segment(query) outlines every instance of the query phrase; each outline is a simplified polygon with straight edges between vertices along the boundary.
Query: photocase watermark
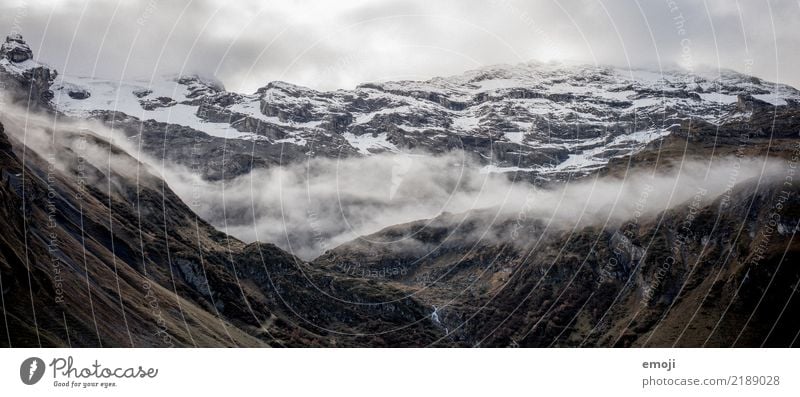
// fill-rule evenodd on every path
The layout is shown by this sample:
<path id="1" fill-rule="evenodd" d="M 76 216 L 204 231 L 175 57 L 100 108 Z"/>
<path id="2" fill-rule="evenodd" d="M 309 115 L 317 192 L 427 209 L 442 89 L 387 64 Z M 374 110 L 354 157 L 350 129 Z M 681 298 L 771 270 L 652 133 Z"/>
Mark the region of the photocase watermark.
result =
<path id="1" fill-rule="evenodd" d="M 680 49 L 680 56 L 679 56 L 681 65 L 688 70 L 690 75 L 693 70 L 694 60 L 692 49 L 692 42 L 688 35 L 687 26 L 686 28 L 687 19 L 683 14 L 676 0 L 666 0 L 667 7 L 671 15 L 671 19 L 675 32 L 680 39 L 679 41 Z"/>
<path id="2" fill-rule="evenodd" d="M 355 51 L 336 58 L 333 62 L 328 63 L 322 70 L 319 75 L 318 80 L 322 82 L 333 79 L 338 78 L 341 73 L 349 70 L 351 71 L 366 64 L 375 57 L 366 51 Z"/>
<path id="3" fill-rule="evenodd" d="M 513 0 L 494 0 L 492 3 L 499 8 L 514 16 L 537 37 L 537 41 L 544 44 L 543 53 L 545 57 L 556 59 L 561 58 L 562 52 L 560 46 L 557 45 L 550 34 L 543 29 L 535 20 L 531 14 L 517 6 Z"/>
<path id="4" fill-rule="evenodd" d="M 167 324 L 160 307 L 159 300 L 154 291 L 152 286 L 148 280 L 142 284 L 142 287 L 145 292 L 144 298 L 147 306 L 150 310 L 152 315 L 155 317 L 157 329 L 153 335 L 159 337 L 166 347 L 175 347 L 174 340 L 168 331 Z"/>
<path id="5" fill-rule="evenodd" d="M 60 389 L 81 389 L 100 388 L 107 389 L 117 387 L 120 380 L 147 379 L 155 379 L 159 374 L 159 369 L 140 365 L 136 366 L 106 366 L 97 359 L 85 366 L 78 365 L 72 356 L 53 358 L 48 365 L 44 360 L 38 357 L 31 357 L 23 361 L 20 366 L 20 379 L 24 384 L 32 386 L 40 382 L 49 371 L 53 387 Z"/>
<path id="6" fill-rule="evenodd" d="M 391 178 L 391 184 L 389 192 L 389 201 L 393 200 L 396 195 L 406 176 L 411 168 L 413 161 L 411 156 L 407 154 L 399 154 L 392 157 Z"/>
<path id="7" fill-rule="evenodd" d="M 343 272 L 351 276 L 363 278 L 371 278 L 382 279 L 394 277 L 399 277 L 407 275 L 408 271 L 404 266 L 393 266 L 383 267 L 379 269 L 374 269 L 363 267 L 358 264 L 354 264 L 346 262 L 339 262 L 335 265 Z"/>
<path id="8" fill-rule="evenodd" d="M 312 237 L 315 244 L 319 252 L 323 253 L 327 251 L 329 246 L 328 240 L 325 236 L 320 227 L 320 223 L 318 213 L 312 210 L 307 210 L 307 216 L 312 233 Z"/>
<path id="9" fill-rule="evenodd" d="M 145 5 L 144 9 L 140 15 L 136 20 L 136 24 L 141 28 L 145 26 L 156 12 L 158 8 L 158 0 L 149 0 Z"/>
<path id="10" fill-rule="evenodd" d="M 730 205 L 732 192 L 737 183 L 741 168 L 742 159 L 746 153 L 744 151 L 750 139 L 749 134 L 745 133 L 740 135 L 740 143 L 737 148 L 734 155 L 735 160 L 731 167 L 731 171 L 723 193 L 721 196 L 720 207 L 724 209 Z"/>
<path id="11" fill-rule="evenodd" d="M 767 223 L 759 232 L 756 246 L 749 261 L 751 266 L 755 266 L 765 258 L 771 241 L 776 232 L 781 235 L 788 234 L 792 232 L 795 225 L 782 223 L 782 213 L 785 208 L 785 204 L 793 194 L 794 177 L 796 173 L 800 159 L 800 143 L 796 143 L 791 157 L 788 162 L 782 185 L 781 191 L 777 193 L 767 217 Z"/>
<path id="12" fill-rule="evenodd" d="M 20 378 L 23 383 L 27 385 L 33 385 L 39 382 L 43 376 L 45 371 L 45 364 L 43 360 L 37 357 L 30 357 L 22 362 L 20 366 Z"/>
<path id="13" fill-rule="evenodd" d="M 200 149 L 203 144 L 199 135 L 195 135 L 190 150 L 190 155 L 191 161 L 190 168 L 193 175 L 203 175 L 203 162 L 200 155 L 201 153 Z M 190 208 L 196 210 L 202 205 L 203 185 L 200 178 L 194 178 L 191 183 L 191 192 L 188 200 Z"/>
<path id="14" fill-rule="evenodd" d="M 53 282 L 54 303 L 61 304 L 65 303 L 63 286 L 64 280 L 62 275 L 63 265 L 61 258 L 62 254 L 60 248 L 58 236 L 59 227 L 57 221 L 58 212 L 56 202 L 58 198 L 58 194 L 55 188 L 56 182 L 56 156 L 54 152 L 46 156 L 47 166 L 47 171 L 45 179 L 47 190 L 45 204 L 45 210 L 47 215 L 46 230 L 47 249 L 49 256 Z"/>
<path id="15" fill-rule="evenodd" d="M 88 181 L 87 171 L 88 167 L 86 158 L 81 153 L 85 153 L 88 146 L 88 142 L 87 135 L 91 133 L 85 129 L 80 129 L 78 136 L 74 144 L 74 149 L 78 155 L 76 160 L 75 171 L 76 182 L 77 190 L 76 188 L 75 198 L 79 203 L 83 201 L 87 191 L 86 188 Z"/>
<path id="16" fill-rule="evenodd" d="M 525 224 L 528 219 L 528 215 L 534 207 L 538 191 L 538 188 L 533 184 L 529 189 L 527 193 L 521 209 L 518 211 L 510 231 L 510 236 L 512 240 L 516 240 L 520 237 L 520 232 L 525 226 Z"/>
<path id="17" fill-rule="evenodd" d="M 682 251 L 694 236 L 692 226 L 702 206 L 703 201 L 708 192 L 706 189 L 699 187 L 688 205 L 688 211 L 680 225 L 675 236 L 674 241 L 671 246 L 669 255 L 664 259 L 655 271 L 652 277 L 652 281 L 644 288 L 642 304 L 646 306 L 651 304 L 656 292 L 660 289 L 667 277 L 670 271 L 677 261 L 676 257 L 680 256 Z"/>
<path id="18" fill-rule="evenodd" d="M 612 247 L 612 254 L 606 262 L 598 269 L 598 273 L 595 282 L 595 288 L 597 288 L 607 281 L 614 279 L 614 275 L 619 267 L 619 258 L 632 249 L 632 245 L 631 241 L 635 238 L 640 222 L 652 193 L 655 188 L 652 184 L 646 183 L 643 187 L 634 205 L 634 210 L 631 218 L 624 229 L 617 233 L 618 238 Z M 642 251 L 641 255 L 643 258 L 644 254 Z"/>
<path id="19" fill-rule="evenodd" d="M 770 244 L 770 241 L 775 233 L 784 234 L 787 232 L 787 227 L 781 223 L 781 213 L 784 208 L 784 205 L 791 195 L 791 191 L 783 190 L 777 196 L 777 198 L 773 204 L 767 217 L 767 223 L 764 227 L 760 229 L 756 246 L 752 253 L 753 254 L 750 261 L 753 266 L 758 264 L 764 258 Z"/>
<path id="20" fill-rule="evenodd" d="M 29 2 L 27 1 L 22 1 L 16 9 L 13 15 L 11 26 L 8 30 L 10 35 L 22 35 L 22 24 L 23 20 L 27 17 Z"/>

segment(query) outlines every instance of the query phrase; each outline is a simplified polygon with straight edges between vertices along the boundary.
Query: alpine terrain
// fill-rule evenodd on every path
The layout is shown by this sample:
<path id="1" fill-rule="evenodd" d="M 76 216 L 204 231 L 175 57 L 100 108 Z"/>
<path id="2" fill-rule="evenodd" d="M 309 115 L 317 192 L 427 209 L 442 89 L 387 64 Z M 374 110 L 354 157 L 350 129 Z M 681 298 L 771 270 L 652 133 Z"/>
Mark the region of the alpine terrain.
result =
<path id="1" fill-rule="evenodd" d="M 141 81 L 119 81 L 64 75 L 38 61 L 21 35 L 10 35 L 0 47 L 0 197 L 0 280 L 3 320 L 0 324 L 0 345 L 18 347 L 215 347 L 219 346 L 512 347 L 724 347 L 797 346 L 800 329 L 800 246 L 794 239 L 800 220 L 798 161 L 800 157 L 800 90 L 729 70 L 629 69 L 607 66 L 533 62 L 491 66 L 425 81 L 368 82 L 348 90 L 320 91 L 275 80 L 250 93 L 230 92 L 215 78 L 193 75 L 157 76 Z M 300 186 L 298 195 L 289 196 L 282 182 Z"/>

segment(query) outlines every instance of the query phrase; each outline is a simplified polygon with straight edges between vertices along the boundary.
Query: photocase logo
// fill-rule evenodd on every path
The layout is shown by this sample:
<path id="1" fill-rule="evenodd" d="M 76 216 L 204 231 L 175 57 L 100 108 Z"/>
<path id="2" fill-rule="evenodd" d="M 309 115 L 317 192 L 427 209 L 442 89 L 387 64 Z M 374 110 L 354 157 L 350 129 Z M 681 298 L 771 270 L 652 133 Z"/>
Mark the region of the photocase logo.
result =
<path id="1" fill-rule="evenodd" d="M 45 364 L 43 360 L 37 357 L 30 357 L 22 362 L 20 369 L 20 377 L 23 383 L 27 385 L 32 385 L 37 383 L 43 376 L 45 369 Z"/>
<path id="2" fill-rule="evenodd" d="M 393 157 L 393 160 L 390 191 L 389 194 L 389 201 L 393 200 L 411 167 L 413 162 L 411 156 L 404 154 Z"/>

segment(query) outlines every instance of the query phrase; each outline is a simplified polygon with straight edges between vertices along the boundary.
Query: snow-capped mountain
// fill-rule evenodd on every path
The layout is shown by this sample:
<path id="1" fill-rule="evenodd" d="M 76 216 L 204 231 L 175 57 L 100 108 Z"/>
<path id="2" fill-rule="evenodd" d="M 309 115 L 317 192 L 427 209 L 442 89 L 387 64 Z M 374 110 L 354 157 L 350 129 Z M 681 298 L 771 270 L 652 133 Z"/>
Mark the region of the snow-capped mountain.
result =
<path id="1" fill-rule="evenodd" d="M 13 34 L 6 37 L 5 41 L 0 47 L 0 79 L 7 94 L 14 95 L 24 92 L 24 98 L 11 98 L 15 100 L 24 100 L 30 106 L 37 107 L 41 106 L 52 107 L 51 101 L 54 93 L 49 89 L 57 76 L 56 71 L 34 60 L 33 52 L 20 34 Z M 8 90 L 10 84 L 16 85 L 15 89 Z"/>
<path id="2" fill-rule="evenodd" d="M 798 107 L 800 93 L 796 89 L 727 70 L 692 73 L 680 70 L 629 70 L 612 67 L 529 62 L 521 64 L 486 67 L 454 76 L 421 81 L 398 81 L 363 84 L 351 90 L 319 91 L 283 82 L 272 82 L 250 94 L 229 92 L 217 81 L 192 75 L 146 81 L 114 81 L 68 76 L 53 77 L 51 105 L 57 110 L 71 116 L 110 119 L 135 132 L 135 122 L 148 120 L 162 126 L 180 126 L 184 134 L 195 134 L 232 141 L 248 141 L 248 145 L 231 144 L 228 150 L 272 156 L 279 152 L 280 158 L 264 158 L 264 164 L 292 162 L 296 157 L 369 155 L 386 151 L 420 151 L 435 153 L 459 149 L 474 153 L 486 172 L 526 171 L 541 175 L 558 172 L 587 171 L 604 166 L 611 158 L 625 156 L 666 135 L 693 119 L 715 124 L 747 119 L 754 104 L 763 107 Z M 17 46 L 24 43 L 21 37 L 8 37 L 2 67 L 14 71 L 38 66 L 30 57 L 16 58 Z"/>
<path id="3" fill-rule="evenodd" d="M 800 223 L 800 187 L 793 183 L 799 152 L 800 96 L 797 90 L 728 71 L 706 74 L 531 63 L 490 67 L 447 78 L 365 84 L 351 90 L 323 92 L 275 81 L 251 94 L 231 93 L 213 79 L 185 75 L 137 83 L 62 76 L 38 61 L 18 34 L 0 47 L 0 94 L 28 108 L 3 106 L 0 120 L 0 276 L 6 321 L 0 325 L 0 346 L 394 346 L 590 346 L 783 347 L 796 345 L 798 306 L 794 303 L 800 271 L 800 243 L 794 238 Z M 439 153 L 452 150 L 471 152 L 487 172 L 557 181 L 564 175 L 598 174 L 598 180 L 537 190 L 496 177 L 474 182 L 475 189 L 518 207 L 512 211 L 458 194 L 448 179 L 413 178 L 451 165 L 444 162 L 417 162 L 417 156 L 396 156 L 391 162 L 374 155 L 386 151 Z M 353 178 L 332 181 L 329 173 L 304 180 L 283 169 L 274 172 L 300 188 L 292 195 L 262 171 L 247 180 L 201 183 L 194 173 L 217 180 L 312 157 L 369 156 L 337 171 Z M 65 115 L 98 120 L 124 132 L 143 151 L 189 166 L 188 181 L 172 185 L 100 128 L 84 135 L 80 124 L 51 122 Z M 241 241 L 226 233 L 263 227 L 257 239 L 319 248 L 322 254 L 310 263 L 270 243 Z M 427 192 L 435 190 L 470 205 L 468 210 L 449 211 Z M 197 213 L 204 209 L 201 195 L 224 220 L 224 234 Z M 703 161 L 683 170 L 699 189 L 665 173 L 677 163 Z M 339 244 L 340 227 L 369 233 Z M 369 183 L 363 164 L 377 169 Z M 626 179 L 616 178 L 637 167 L 640 173 Z M 434 202 L 430 211 L 419 208 L 422 201 Z M 650 178 L 634 189 L 645 170 Z"/>

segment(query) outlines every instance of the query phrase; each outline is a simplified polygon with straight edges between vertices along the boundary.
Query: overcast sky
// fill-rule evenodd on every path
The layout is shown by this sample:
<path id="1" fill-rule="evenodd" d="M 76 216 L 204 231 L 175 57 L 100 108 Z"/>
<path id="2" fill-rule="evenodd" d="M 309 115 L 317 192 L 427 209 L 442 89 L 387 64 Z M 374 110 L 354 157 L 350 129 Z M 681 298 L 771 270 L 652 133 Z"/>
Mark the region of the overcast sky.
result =
<path id="1" fill-rule="evenodd" d="M 250 92 L 272 80 L 283 80 L 316 88 L 351 88 L 360 82 L 396 79 L 421 79 L 457 73 L 485 65 L 523 62 L 531 59 L 573 61 L 636 67 L 707 66 L 733 69 L 800 87 L 800 1 L 723 0 L 695 1 L 667 0 L 553 0 L 531 1 L 509 0 L 396 0 L 364 1 L 164 0 L 88 1 L 74 0 L 24 1 L 3 0 L 0 6 L 0 31 L 23 33 L 38 58 L 63 73 L 111 78 L 141 78 L 170 73 L 199 73 L 216 75 L 231 91 Z"/>

